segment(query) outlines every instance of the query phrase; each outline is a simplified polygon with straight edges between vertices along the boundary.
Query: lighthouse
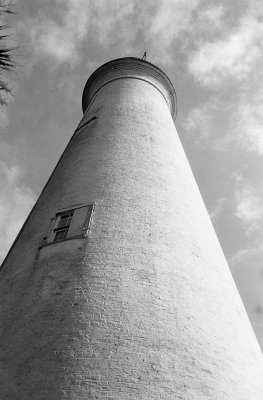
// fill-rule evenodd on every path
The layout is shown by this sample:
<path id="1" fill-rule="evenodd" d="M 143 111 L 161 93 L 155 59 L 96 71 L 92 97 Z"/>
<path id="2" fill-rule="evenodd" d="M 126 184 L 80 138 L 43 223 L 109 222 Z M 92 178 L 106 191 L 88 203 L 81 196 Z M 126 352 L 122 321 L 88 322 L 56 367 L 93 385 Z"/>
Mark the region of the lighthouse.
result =
<path id="1" fill-rule="evenodd" d="M 83 117 L 8 254 L 0 271 L 0 398 L 26 400 L 85 400 L 263 400 L 263 358 L 255 337 L 176 131 L 173 118 L 176 113 L 176 95 L 171 81 L 158 67 L 142 59 L 128 57 L 110 61 L 96 70 L 88 80 L 83 93 Z"/>

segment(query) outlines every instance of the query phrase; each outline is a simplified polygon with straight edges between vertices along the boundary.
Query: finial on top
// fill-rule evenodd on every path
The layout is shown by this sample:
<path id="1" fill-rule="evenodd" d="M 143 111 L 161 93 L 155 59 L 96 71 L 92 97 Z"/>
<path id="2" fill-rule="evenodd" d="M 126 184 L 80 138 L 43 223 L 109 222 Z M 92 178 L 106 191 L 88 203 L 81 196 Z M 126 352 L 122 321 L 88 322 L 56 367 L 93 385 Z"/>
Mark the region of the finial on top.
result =
<path id="1" fill-rule="evenodd" d="M 146 60 L 146 50 L 143 55 L 142 60 Z"/>

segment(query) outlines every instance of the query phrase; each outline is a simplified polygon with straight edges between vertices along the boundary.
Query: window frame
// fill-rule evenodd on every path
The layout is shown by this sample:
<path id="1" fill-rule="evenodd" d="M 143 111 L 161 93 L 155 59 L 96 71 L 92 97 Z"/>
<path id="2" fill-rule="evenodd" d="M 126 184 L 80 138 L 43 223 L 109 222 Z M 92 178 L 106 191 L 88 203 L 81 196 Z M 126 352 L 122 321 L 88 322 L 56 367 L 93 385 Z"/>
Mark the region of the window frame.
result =
<path id="1" fill-rule="evenodd" d="M 67 235 L 73 218 L 74 212 L 74 210 L 67 210 L 67 211 L 59 213 L 56 213 L 55 220 L 55 227 L 53 227 L 53 231 L 54 235 L 53 242 L 58 242 L 63 241 L 67 239 Z M 58 237 L 60 232 L 65 232 L 65 234 L 63 237 L 59 238 Z M 64 217 L 68 217 L 66 221 L 62 223 L 62 219 L 64 219 Z"/>
<path id="2" fill-rule="evenodd" d="M 39 247 L 59 243 L 64 241 L 73 239 L 78 238 L 87 238 L 90 227 L 92 217 L 95 207 L 95 201 L 94 203 L 84 204 L 79 204 L 75 206 L 70 207 L 66 209 L 62 209 L 57 211 L 54 216 L 51 220 L 51 223 L 47 235 L 43 239 Z M 68 216 L 67 221 L 61 225 L 60 224 L 62 216 Z M 87 209 L 83 213 L 83 220 L 79 219 L 82 214 L 78 212 L 83 208 Z M 58 239 L 56 239 L 60 232 L 66 232 L 64 236 Z M 67 236 L 71 228 L 73 232 L 71 236 Z M 80 232 L 74 234 L 74 230 L 78 231 Z M 77 224 L 75 223 L 81 221 L 81 224 Z M 74 212 L 75 214 L 75 222 L 74 219 Z"/>

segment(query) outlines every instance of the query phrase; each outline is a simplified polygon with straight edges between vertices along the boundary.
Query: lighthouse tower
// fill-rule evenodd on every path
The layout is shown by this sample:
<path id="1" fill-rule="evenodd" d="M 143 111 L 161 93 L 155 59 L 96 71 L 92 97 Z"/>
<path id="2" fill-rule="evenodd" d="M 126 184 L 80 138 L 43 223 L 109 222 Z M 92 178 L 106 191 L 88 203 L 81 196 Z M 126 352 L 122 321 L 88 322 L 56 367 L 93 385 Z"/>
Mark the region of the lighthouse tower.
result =
<path id="1" fill-rule="evenodd" d="M 88 80 L 83 93 L 83 117 L 5 260 L 0 273 L 0 398 L 26 400 L 209 400 L 263 400 L 263 358 L 178 137 L 173 121 L 176 106 L 174 89 L 168 77 L 156 66 L 143 60 L 129 57 L 110 61 L 95 71 Z"/>

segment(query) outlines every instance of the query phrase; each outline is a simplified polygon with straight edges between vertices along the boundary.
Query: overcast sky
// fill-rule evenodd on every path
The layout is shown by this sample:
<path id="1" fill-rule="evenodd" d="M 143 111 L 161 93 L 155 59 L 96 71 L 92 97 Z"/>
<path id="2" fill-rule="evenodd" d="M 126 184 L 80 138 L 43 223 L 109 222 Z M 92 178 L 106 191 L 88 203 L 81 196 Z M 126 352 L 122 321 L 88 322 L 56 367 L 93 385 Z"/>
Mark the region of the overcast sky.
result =
<path id="1" fill-rule="evenodd" d="M 32 207 L 64 148 L 81 118 L 81 98 L 84 85 L 91 73 L 102 64 L 112 59 L 127 56 L 141 57 L 147 50 L 147 60 L 155 64 L 167 73 L 174 85 L 178 96 L 178 111 L 176 126 L 204 200 L 258 339 L 263 349 L 263 187 L 262 178 L 263 156 L 263 50 L 263 0 L 206 0 L 21 0 L 16 7 L 18 14 L 11 19 L 15 33 L 12 39 L 18 64 L 17 72 L 8 75 L 15 94 L 8 107 L 0 112 L 0 255 L 3 259 L 28 213 Z"/>

